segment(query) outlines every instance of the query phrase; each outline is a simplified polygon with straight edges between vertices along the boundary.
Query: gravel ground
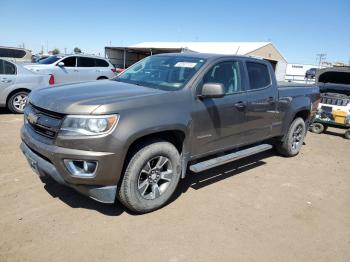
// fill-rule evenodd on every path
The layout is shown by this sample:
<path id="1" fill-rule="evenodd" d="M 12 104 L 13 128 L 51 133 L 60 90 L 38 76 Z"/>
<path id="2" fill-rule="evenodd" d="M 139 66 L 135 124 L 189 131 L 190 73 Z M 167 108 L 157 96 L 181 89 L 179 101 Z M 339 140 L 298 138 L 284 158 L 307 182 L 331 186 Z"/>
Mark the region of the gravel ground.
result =
<path id="1" fill-rule="evenodd" d="M 132 215 L 118 204 L 106 205 L 95 202 L 53 182 L 43 184 L 28 166 L 19 149 L 19 132 L 23 116 L 9 114 L 5 111 L 0 111 L 0 261 L 168 261 L 172 262 L 183 261 L 279 261 L 318 261 L 350 261 L 350 141 L 342 138 L 343 130 L 331 129 L 328 133 L 320 135 L 309 133 L 301 153 L 295 158 L 282 158 L 272 151 L 199 174 L 189 176 L 180 184 L 174 201 L 162 209 L 146 215 Z"/>

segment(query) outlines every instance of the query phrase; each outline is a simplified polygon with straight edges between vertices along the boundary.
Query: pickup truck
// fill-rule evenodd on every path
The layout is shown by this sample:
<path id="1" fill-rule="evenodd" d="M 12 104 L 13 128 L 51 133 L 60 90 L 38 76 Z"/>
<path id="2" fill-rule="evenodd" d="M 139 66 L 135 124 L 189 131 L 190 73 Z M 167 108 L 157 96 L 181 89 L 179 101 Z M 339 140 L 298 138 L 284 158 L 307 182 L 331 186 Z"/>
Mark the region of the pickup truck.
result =
<path id="1" fill-rule="evenodd" d="M 59 86 L 55 89 L 45 88 L 31 93 L 25 110 L 24 124 L 21 130 L 21 149 L 30 165 L 39 176 L 47 176 L 96 200 L 105 203 L 113 203 L 117 199 L 132 212 L 143 213 L 155 210 L 165 205 L 174 192 L 180 180 L 188 174 L 197 173 L 275 147 L 283 155 L 289 157 L 297 155 L 302 145 L 309 125 L 316 112 L 319 101 L 319 88 L 315 86 L 278 86 L 270 62 L 252 57 L 191 53 L 153 55 L 143 59 L 112 80 L 85 82 Z"/>

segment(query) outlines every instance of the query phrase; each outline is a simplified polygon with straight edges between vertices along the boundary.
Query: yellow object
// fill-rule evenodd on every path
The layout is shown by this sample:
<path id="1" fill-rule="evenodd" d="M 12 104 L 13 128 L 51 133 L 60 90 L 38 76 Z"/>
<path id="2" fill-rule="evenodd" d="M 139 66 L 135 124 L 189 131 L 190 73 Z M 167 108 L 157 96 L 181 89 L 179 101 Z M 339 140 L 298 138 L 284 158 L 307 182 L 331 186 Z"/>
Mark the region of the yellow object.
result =
<path id="1" fill-rule="evenodd" d="M 346 124 L 346 119 L 347 113 L 343 111 L 339 110 L 335 110 L 337 111 L 333 111 L 332 114 L 334 118 L 334 121 L 337 123 L 342 124 Z"/>

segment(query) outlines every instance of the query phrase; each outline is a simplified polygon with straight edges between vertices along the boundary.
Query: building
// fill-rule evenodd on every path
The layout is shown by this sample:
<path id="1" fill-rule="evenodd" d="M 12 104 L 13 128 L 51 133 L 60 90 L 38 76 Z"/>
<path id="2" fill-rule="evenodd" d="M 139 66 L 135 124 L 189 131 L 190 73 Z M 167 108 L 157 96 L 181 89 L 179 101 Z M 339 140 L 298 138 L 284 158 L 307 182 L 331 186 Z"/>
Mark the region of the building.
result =
<path id="1" fill-rule="evenodd" d="M 245 55 L 259 57 L 264 59 L 270 61 L 275 71 L 277 80 L 280 81 L 284 81 L 287 64 L 287 62 L 281 54 L 274 46 L 271 42 L 146 42 L 126 47 L 105 47 L 105 54 L 116 67 L 121 68 L 126 68 L 138 61 L 150 55 L 163 53 L 184 52 L 190 52 L 211 53 L 233 55 Z"/>

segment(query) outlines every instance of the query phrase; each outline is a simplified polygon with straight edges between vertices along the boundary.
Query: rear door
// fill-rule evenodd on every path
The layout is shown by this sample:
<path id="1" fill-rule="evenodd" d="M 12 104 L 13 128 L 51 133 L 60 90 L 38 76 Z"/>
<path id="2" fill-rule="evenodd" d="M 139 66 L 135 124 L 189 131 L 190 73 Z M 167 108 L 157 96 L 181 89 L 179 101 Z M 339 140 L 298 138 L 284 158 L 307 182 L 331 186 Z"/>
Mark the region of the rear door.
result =
<path id="1" fill-rule="evenodd" d="M 0 92 L 1 100 L 5 98 L 4 92 L 6 88 L 16 83 L 16 66 L 13 64 L 7 61 L 0 59 Z"/>
<path id="2" fill-rule="evenodd" d="M 200 91 L 204 83 L 220 83 L 224 85 L 226 95 L 222 98 L 207 98 L 195 100 L 195 109 L 192 116 L 193 122 L 193 128 L 192 151 L 194 156 L 201 156 L 218 151 L 235 147 L 241 144 L 244 134 L 245 116 L 245 112 L 243 104 L 246 98 L 245 86 L 244 70 L 241 60 L 226 60 L 217 63 L 207 70 L 197 88 Z"/>
<path id="3" fill-rule="evenodd" d="M 248 61 L 245 63 L 249 86 L 247 91 L 246 104 L 246 120 L 245 127 L 244 144 L 249 144 L 263 140 L 271 136 L 272 130 L 272 126 L 276 113 L 277 88 L 271 75 L 267 62 L 261 61 L 262 62 L 254 61 Z"/>
<path id="4" fill-rule="evenodd" d="M 78 61 L 77 68 L 79 71 L 80 82 L 81 81 L 87 81 L 96 80 L 99 76 L 100 70 L 96 67 L 94 58 L 86 57 L 78 57 Z"/>

